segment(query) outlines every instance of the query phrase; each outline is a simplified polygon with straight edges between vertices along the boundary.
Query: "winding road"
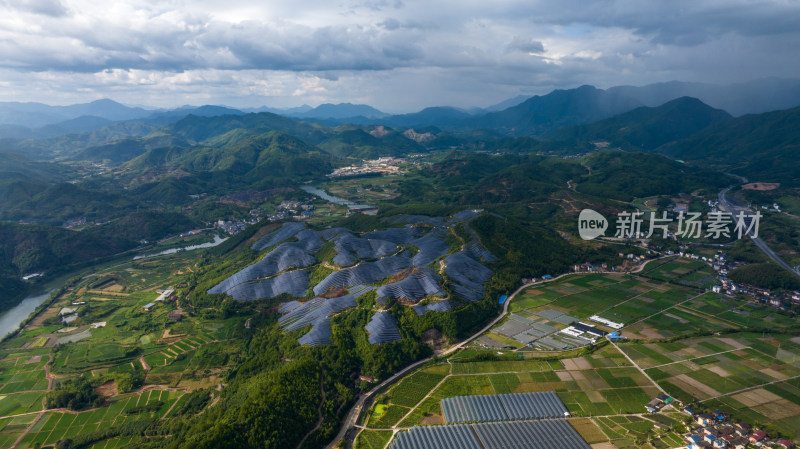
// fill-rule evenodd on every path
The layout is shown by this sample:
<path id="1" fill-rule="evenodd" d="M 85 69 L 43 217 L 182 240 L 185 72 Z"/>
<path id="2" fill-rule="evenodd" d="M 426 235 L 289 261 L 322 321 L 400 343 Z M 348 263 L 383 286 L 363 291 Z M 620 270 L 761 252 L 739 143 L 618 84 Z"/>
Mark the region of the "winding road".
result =
<path id="1" fill-rule="evenodd" d="M 790 264 L 785 261 L 758 236 L 754 229 L 746 235 L 748 235 L 756 246 L 767 256 L 775 262 L 795 275 L 800 276 L 800 273 L 793 268 Z M 750 215 L 752 212 L 748 207 L 731 198 L 727 195 L 733 186 L 724 189 L 718 194 L 719 206 L 720 209 L 730 213 L 735 217 L 738 213 L 743 212 Z M 741 178 L 743 182 L 747 182 L 746 178 Z M 747 222 L 748 227 L 751 224 Z"/>
<path id="2" fill-rule="evenodd" d="M 399 371 L 359 397 L 342 423 L 339 433 L 324 449 L 335 449 L 339 443 L 347 437 L 350 430 L 359 427 L 357 423 L 365 406 L 369 406 L 370 400 L 380 392 L 406 375 L 433 359 L 432 356 L 416 362 Z M 548 280 L 524 284 L 517 289 L 505 300 L 502 313 L 477 332 L 468 338 L 442 351 L 437 351 L 434 356 L 439 357 L 446 356 L 462 348 L 494 326 L 508 314 L 510 303 L 519 293 L 532 286 L 556 281 L 566 276 L 578 274 L 591 274 L 603 272 L 583 273 L 568 272 Z M 646 264 L 665 256 L 646 261 L 628 273 L 637 273 L 643 270 Z"/>

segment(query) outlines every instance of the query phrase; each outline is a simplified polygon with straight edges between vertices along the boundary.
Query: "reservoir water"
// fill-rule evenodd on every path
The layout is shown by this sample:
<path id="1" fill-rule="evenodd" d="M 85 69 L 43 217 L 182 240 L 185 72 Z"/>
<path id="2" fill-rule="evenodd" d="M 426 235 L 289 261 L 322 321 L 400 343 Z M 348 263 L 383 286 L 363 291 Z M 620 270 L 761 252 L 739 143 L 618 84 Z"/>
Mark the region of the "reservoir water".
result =
<path id="1" fill-rule="evenodd" d="M 332 203 L 346 206 L 350 209 L 360 209 L 371 208 L 372 206 L 355 203 L 355 202 L 331 195 L 323 190 L 316 187 L 310 186 L 301 186 L 300 188 L 305 191 L 321 198 L 327 201 Z"/>
<path id="2" fill-rule="evenodd" d="M 30 315 L 37 307 L 48 299 L 53 290 L 52 289 L 29 296 L 22 300 L 18 305 L 6 312 L 0 315 L 0 337 L 4 336 L 18 329 L 20 323 Z"/>
<path id="3" fill-rule="evenodd" d="M 173 248 L 169 249 L 156 253 L 135 256 L 134 259 L 135 260 L 154 257 L 171 254 L 174 254 L 180 251 L 189 251 L 193 250 L 213 247 L 217 246 L 227 240 L 227 238 L 223 238 L 215 234 L 213 242 L 206 243 L 179 248 Z"/>

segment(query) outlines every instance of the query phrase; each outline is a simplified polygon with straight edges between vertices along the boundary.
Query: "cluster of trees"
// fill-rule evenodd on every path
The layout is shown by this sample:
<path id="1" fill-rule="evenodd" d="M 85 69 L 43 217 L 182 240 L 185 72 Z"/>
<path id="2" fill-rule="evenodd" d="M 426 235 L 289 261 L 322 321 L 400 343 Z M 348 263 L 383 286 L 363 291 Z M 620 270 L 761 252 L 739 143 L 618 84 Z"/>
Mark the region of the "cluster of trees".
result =
<path id="1" fill-rule="evenodd" d="M 141 387 L 144 383 L 146 374 L 144 370 L 139 367 L 136 363 L 133 370 L 134 371 L 117 373 L 114 377 L 118 392 L 123 393 L 127 393 L 135 390 Z"/>
<path id="2" fill-rule="evenodd" d="M 104 400 L 97 392 L 94 385 L 88 380 L 83 377 L 69 378 L 57 386 L 50 392 L 46 395 L 46 408 L 64 408 L 77 411 L 93 407 L 103 406 Z"/>
<path id="3" fill-rule="evenodd" d="M 772 263 L 755 263 L 743 266 L 734 270 L 729 273 L 729 278 L 733 281 L 737 283 L 747 284 L 762 288 L 775 289 L 800 290 L 800 278 L 777 265 Z"/>

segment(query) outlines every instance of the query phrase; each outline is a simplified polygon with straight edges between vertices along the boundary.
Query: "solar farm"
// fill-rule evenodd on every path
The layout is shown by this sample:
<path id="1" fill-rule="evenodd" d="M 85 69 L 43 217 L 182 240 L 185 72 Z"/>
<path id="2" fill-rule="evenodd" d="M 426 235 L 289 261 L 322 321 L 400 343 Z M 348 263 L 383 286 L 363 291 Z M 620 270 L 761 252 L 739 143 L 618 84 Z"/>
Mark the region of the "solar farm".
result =
<path id="1" fill-rule="evenodd" d="M 557 395 L 553 391 L 547 392 L 516 393 L 508 394 L 468 396 L 459 396 L 443 399 L 441 403 L 446 423 L 486 422 L 491 421 L 506 421 L 532 419 L 561 418 L 568 415 L 568 411 Z"/>
<path id="2" fill-rule="evenodd" d="M 361 421 L 365 428 L 356 440 L 356 448 L 373 448 L 379 442 L 393 448 L 474 447 L 567 447 L 650 448 L 657 449 L 685 446 L 682 435 L 670 429 L 687 419 L 678 406 L 669 406 L 657 413 L 647 413 L 644 407 L 662 392 L 677 400 L 675 404 L 695 402 L 705 409 L 723 411 L 748 422 L 769 423 L 786 435 L 800 435 L 800 338 L 787 333 L 747 333 L 746 326 L 788 328 L 792 322 L 744 300 L 711 293 L 704 289 L 711 268 L 695 266 L 695 261 L 670 258 L 651 262 L 639 274 L 577 274 L 526 289 L 512 300 L 508 317 L 446 361 L 431 364 L 402 379 L 376 399 Z M 535 426 L 553 422 L 562 423 L 561 435 L 579 435 L 580 441 L 566 443 L 547 439 L 548 431 Z M 503 435 L 527 432 L 527 437 L 513 442 L 497 433 L 492 436 L 479 429 L 512 425 Z M 613 342 L 588 333 L 593 328 L 604 333 L 615 331 L 630 339 Z M 586 334 L 586 341 L 577 345 L 580 337 L 563 333 L 570 328 Z M 529 405 L 508 406 L 509 398 L 518 398 L 515 403 Z M 530 441 L 550 442 L 542 446 L 530 446 Z M 438 307 L 435 302 L 417 308 Z"/>
<path id="3" fill-rule="evenodd" d="M 507 448 L 530 449 L 568 448 L 573 449 L 589 449 L 590 447 L 573 428 L 564 420 L 554 420 L 550 421 L 532 421 L 505 423 L 487 423 L 440 426 L 432 427 L 416 427 L 409 431 L 400 433 L 389 448 L 395 449 L 503 449 Z"/>
<path id="4" fill-rule="evenodd" d="M 251 246 L 254 251 L 267 251 L 258 261 L 239 270 L 209 289 L 208 294 L 225 294 L 240 302 L 289 296 L 297 299 L 280 305 L 280 326 L 285 333 L 311 326 L 298 340 L 301 344 L 315 346 L 331 344 L 331 316 L 357 305 L 356 299 L 375 289 L 375 300 L 380 308 L 395 302 L 414 307 L 417 314 L 451 311 L 460 301 L 476 301 L 484 298 L 483 286 L 490 278 L 493 272 L 483 264 L 497 260 L 479 241 L 467 222 L 479 214 L 473 211 L 465 211 L 448 219 L 419 216 L 395 217 L 392 223 L 400 226 L 358 234 L 343 228 L 331 228 L 320 231 L 309 229 L 302 223 L 287 223 L 261 237 Z M 366 327 L 370 344 L 379 344 L 397 341 L 401 339 L 393 318 L 389 314 L 376 313 Z M 453 252 L 447 238 L 453 223 L 462 223 L 471 235 L 464 242 L 460 251 Z M 318 267 L 322 267 L 324 276 L 312 285 L 310 273 L 320 272 Z M 449 298 L 444 289 L 445 275 L 456 298 Z"/>

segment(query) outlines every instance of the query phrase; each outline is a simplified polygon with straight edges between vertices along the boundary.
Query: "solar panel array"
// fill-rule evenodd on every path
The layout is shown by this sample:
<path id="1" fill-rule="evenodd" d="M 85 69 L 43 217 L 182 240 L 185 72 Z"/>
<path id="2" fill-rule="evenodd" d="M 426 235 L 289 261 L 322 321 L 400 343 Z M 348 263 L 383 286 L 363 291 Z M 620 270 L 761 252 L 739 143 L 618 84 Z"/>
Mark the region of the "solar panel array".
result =
<path id="1" fill-rule="evenodd" d="M 305 224 L 298 222 L 286 222 L 281 227 L 274 231 L 265 235 L 254 244 L 252 245 L 252 249 L 259 251 L 279 243 L 293 236 L 305 228 Z"/>
<path id="2" fill-rule="evenodd" d="M 297 270 L 284 273 L 278 276 L 272 278 L 261 280 L 257 280 L 235 285 L 226 292 L 236 300 L 242 301 L 255 300 L 265 298 L 271 298 L 279 295 L 285 293 L 298 297 L 304 296 L 308 288 L 309 279 L 305 270 Z"/>
<path id="3" fill-rule="evenodd" d="M 444 226 L 446 223 L 443 217 L 431 217 L 423 215 L 414 215 L 400 214 L 394 216 L 383 218 L 383 221 L 392 225 L 403 225 L 412 224 L 410 225 L 425 223 L 435 226 Z"/>
<path id="4" fill-rule="evenodd" d="M 449 250 L 449 246 L 446 242 L 447 231 L 438 228 L 417 239 L 409 242 L 420 250 L 412 259 L 413 266 L 422 266 L 427 265 L 433 262 L 438 258 L 447 255 Z"/>
<path id="5" fill-rule="evenodd" d="M 478 438 L 482 443 L 484 449 L 551 449 L 555 448 L 584 449 L 590 449 L 590 446 L 570 424 L 564 419 L 556 420 L 476 424 L 472 426 Z"/>
<path id="6" fill-rule="evenodd" d="M 398 433 L 390 448 L 395 449 L 481 449 L 481 446 L 469 425 L 460 425 L 436 426 L 420 426 L 411 428 L 409 431 Z"/>
<path id="7" fill-rule="evenodd" d="M 472 210 L 464 210 L 453 215 L 449 221 L 452 223 L 456 223 L 466 221 L 476 217 L 479 213 Z"/>
<path id="8" fill-rule="evenodd" d="M 422 231 L 416 228 L 410 228 L 407 227 L 403 228 L 391 228 L 384 230 L 373 231 L 364 235 L 365 238 L 371 239 L 386 240 L 395 243 L 408 243 L 420 235 Z"/>
<path id="9" fill-rule="evenodd" d="M 491 252 L 482 245 L 476 240 L 470 240 L 466 245 L 466 250 L 477 260 L 481 260 L 487 262 L 493 262 L 498 260 Z"/>
<path id="10" fill-rule="evenodd" d="M 333 272 L 313 288 L 315 295 L 321 295 L 331 288 L 340 288 L 354 286 L 360 284 L 369 284 L 388 277 L 410 267 L 411 262 L 409 258 L 401 256 L 390 256 L 374 262 L 364 262 L 354 267 Z"/>
<path id="11" fill-rule="evenodd" d="M 420 269 L 416 269 L 408 276 L 402 280 L 384 285 L 377 289 L 377 295 L 379 302 L 385 304 L 387 299 L 399 299 L 403 298 L 415 301 L 426 297 L 429 295 L 445 295 L 439 287 L 440 278 L 433 269 L 426 267 Z"/>
<path id="12" fill-rule="evenodd" d="M 339 297 L 329 299 L 317 297 L 304 303 L 299 303 L 295 301 L 288 302 L 281 306 L 280 313 L 285 313 L 278 321 L 280 327 L 283 332 L 290 332 L 312 324 L 312 329 L 297 341 L 312 346 L 331 344 L 330 337 L 332 336 L 329 319 L 331 315 L 352 307 L 356 307 L 357 303 L 352 295 L 347 294 Z"/>
<path id="13" fill-rule="evenodd" d="M 296 245 L 301 248 L 307 251 L 314 252 L 318 250 L 322 246 L 323 242 L 318 232 L 311 230 L 303 230 L 296 234 L 297 241 L 290 243 Z"/>
<path id="14" fill-rule="evenodd" d="M 346 234 L 342 233 L 337 236 L 335 240 L 335 248 L 337 255 L 333 258 L 333 262 L 342 267 L 354 265 L 358 259 L 375 259 L 388 256 L 397 252 L 397 247 L 395 243 L 387 240 L 355 237 L 351 234 Z"/>
<path id="15" fill-rule="evenodd" d="M 304 230 L 292 235 L 298 238 L 296 242 L 283 243 L 267 254 L 259 261 L 239 271 L 207 291 L 212 294 L 226 293 L 233 296 L 232 291 L 242 284 L 250 283 L 257 279 L 269 277 L 293 267 L 307 267 L 318 261 L 309 253 L 315 251 L 322 245 L 322 241 L 317 232 L 310 230 Z M 250 291 L 247 286 L 239 288 L 240 296 L 245 292 Z M 299 283 L 296 288 L 292 287 L 290 291 L 300 291 Z M 285 226 L 267 236 L 272 235 L 287 227 Z M 247 300 L 258 299 L 246 297 Z M 295 296 L 303 296 L 304 293 Z M 263 291 L 256 289 L 255 291 Z"/>
<path id="16" fill-rule="evenodd" d="M 509 422 L 447 425 L 441 426 L 416 426 L 405 432 L 399 432 L 391 445 L 390 449 L 568 449 L 590 449 L 589 445 L 565 419 L 557 420 Z"/>
<path id="17" fill-rule="evenodd" d="M 352 235 L 352 232 L 348 229 L 341 227 L 336 227 L 332 228 L 328 228 L 324 230 L 320 231 L 322 238 L 327 241 L 331 240 L 340 235 L 344 234 L 348 234 Z"/>
<path id="18" fill-rule="evenodd" d="M 484 291 L 483 284 L 488 281 L 492 274 L 491 270 L 484 266 L 473 258 L 465 251 L 461 251 L 448 256 L 445 260 L 445 272 L 451 280 L 451 288 L 460 297 L 468 301 L 477 301 L 482 299 Z"/>
<path id="19" fill-rule="evenodd" d="M 368 285 L 357 285 L 352 287 L 348 288 L 348 292 L 352 294 L 355 298 L 359 298 L 361 296 L 366 293 L 377 289 L 377 287 Z"/>
<path id="20" fill-rule="evenodd" d="M 494 395 L 462 396 L 446 398 L 441 401 L 446 423 L 502 421 L 532 419 L 555 418 L 563 417 L 568 410 L 555 392 L 549 392 L 521 393 Z"/>
<path id="21" fill-rule="evenodd" d="M 397 327 L 396 321 L 390 313 L 382 311 L 374 313 L 369 323 L 365 327 L 368 333 L 368 341 L 372 344 L 379 344 L 400 341 L 402 338 Z"/>
<path id="22" fill-rule="evenodd" d="M 447 311 L 452 310 L 453 306 L 451 301 L 447 300 L 431 303 L 423 305 L 416 305 L 411 308 L 419 315 L 424 315 L 428 311 L 443 312 Z"/>

